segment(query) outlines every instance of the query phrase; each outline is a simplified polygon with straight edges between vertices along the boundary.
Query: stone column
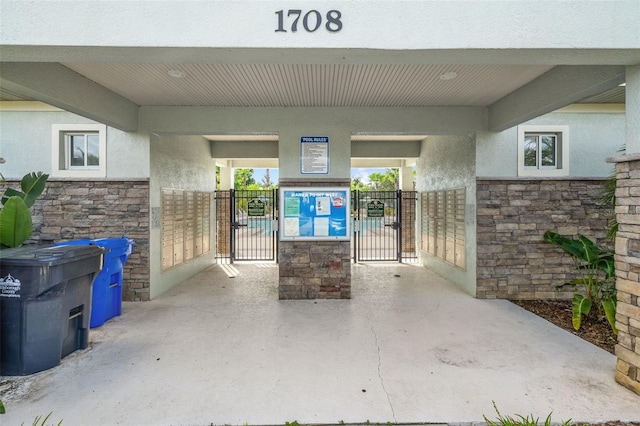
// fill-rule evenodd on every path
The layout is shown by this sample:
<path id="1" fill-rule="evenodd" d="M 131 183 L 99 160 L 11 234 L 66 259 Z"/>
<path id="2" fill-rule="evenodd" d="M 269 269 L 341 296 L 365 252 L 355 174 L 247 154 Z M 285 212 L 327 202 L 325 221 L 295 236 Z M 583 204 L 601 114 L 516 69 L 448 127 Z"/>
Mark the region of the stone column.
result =
<path id="1" fill-rule="evenodd" d="M 616 163 L 617 188 L 616 193 L 616 215 L 619 227 L 616 239 L 616 277 L 617 299 L 616 326 L 618 330 L 618 343 L 616 347 L 617 363 L 615 375 L 615 381 L 640 395 L 640 66 L 633 66 L 626 69 L 626 155 L 608 160 Z"/>
<path id="2" fill-rule="evenodd" d="M 350 241 L 284 241 L 280 240 L 278 246 L 279 278 L 279 299 L 351 299 L 351 246 Z M 294 179 L 280 179 L 280 187 L 349 187 L 350 179 L 316 179 L 312 180 Z"/>
<path id="3" fill-rule="evenodd" d="M 230 216 L 231 200 L 229 190 L 232 189 L 234 180 L 233 177 L 234 172 L 233 168 L 229 166 L 227 161 L 227 166 L 219 166 L 219 181 L 220 185 L 219 189 L 216 193 L 215 211 L 216 217 L 216 235 L 217 243 L 216 252 L 218 256 L 225 257 L 231 257 L 231 252 L 230 242 L 231 234 L 231 220 Z"/>
<path id="4" fill-rule="evenodd" d="M 415 245 L 416 235 L 416 230 L 415 226 L 416 222 L 416 199 L 417 195 L 412 189 L 401 193 L 402 214 L 401 215 L 402 249 L 402 253 L 413 253 L 416 249 Z"/>
<path id="5" fill-rule="evenodd" d="M 619 161 L 616 165 L 617 182 L 616 199 L 616 212 L 619 228 L 616 239 L 615 250 L 617 301 L 616 326 L 618 330 L 618 341 L 615 352 L 618 357 L 615 376 L 617 382 L 639 394 L 640 394 L 640 306 L 639 302 L 640 294 L 640 153 L 623 157 L 626 161 Z"/>
<path id="6" fill-rule="evenodd" d="M 230 215 L 231 209 L 231 201 L 230 192 L 227 190 L 216 192 L 216 231 L 217 243 L 216 252 L 218 256 L 225 257 L 231 257 L 231 252 L 230 242 L 231 234 L 231 219 Z"/>

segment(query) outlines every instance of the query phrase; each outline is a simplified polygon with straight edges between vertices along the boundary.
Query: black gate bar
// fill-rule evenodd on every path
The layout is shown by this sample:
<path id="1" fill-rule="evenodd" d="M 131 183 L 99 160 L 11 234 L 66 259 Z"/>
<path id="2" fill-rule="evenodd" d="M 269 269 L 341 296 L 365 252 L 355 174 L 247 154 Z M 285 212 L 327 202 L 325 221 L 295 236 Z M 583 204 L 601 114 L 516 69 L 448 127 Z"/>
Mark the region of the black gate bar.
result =
<path id="1" fill-rule="evenodd" d="M 415 243 L 415 215 L 417 195 L 416 191 L 362 191 L 356 190 L 352 192 L 354 225 L 353 240 L 353 257 L 355 262 L 368 261 L 388 261 L 407 262 L 417 261 L 417 255 Z"/>

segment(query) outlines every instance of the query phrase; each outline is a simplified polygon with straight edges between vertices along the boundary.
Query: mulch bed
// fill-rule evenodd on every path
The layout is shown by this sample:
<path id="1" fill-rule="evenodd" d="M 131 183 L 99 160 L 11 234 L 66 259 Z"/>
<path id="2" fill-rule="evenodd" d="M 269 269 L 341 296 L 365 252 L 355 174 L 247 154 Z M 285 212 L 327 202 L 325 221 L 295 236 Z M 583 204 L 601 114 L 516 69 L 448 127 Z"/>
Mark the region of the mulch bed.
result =
<path id="1" fill-rule="evenodd" d="M 587 317 L 583 317 L 581 328 L 577 331 L 573 329 L 572 320 L 572 306 L 570 300 L 525 300 L 512 302 L 535 314 L 583 339 L 613 354 L 616 342 L 616 339 L 606 318 L 597 318 L 593 313 Z"/>

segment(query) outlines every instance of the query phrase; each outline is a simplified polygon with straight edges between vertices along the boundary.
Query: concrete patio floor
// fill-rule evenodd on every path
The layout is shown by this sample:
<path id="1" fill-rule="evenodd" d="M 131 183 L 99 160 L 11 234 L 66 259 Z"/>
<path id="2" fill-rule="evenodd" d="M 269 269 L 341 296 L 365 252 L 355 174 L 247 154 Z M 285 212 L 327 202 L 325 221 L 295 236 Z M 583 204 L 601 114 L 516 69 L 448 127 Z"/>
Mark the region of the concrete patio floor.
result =
<path id="1" fill-rule="evenodd" d="M 307 423 L 476 423 L 495 418 L 492 400 L 504 415 L 531 414 L 543 420 L 553 410 L 552 421 L 569 420 L 584 422 L 640 421 L 640 397 L 614 382 L 615 357 L 509 302 L 498 300 L 476 300 L 422 267 L 406 265 L 354 265 L 352 269 L 352 300 L 278 301 L 276 264 L 236 264 L 209 268 L 151 302 L 124 303 L 123 315 L 90 332 L 91 346 L 64 359 L 58 367 L 27 377 L 0 377 L 0 398 L 5 402 L 7 414 L 0 416 L 1 425 L 31 424 L 35 416 L 54 411 L 50 421 L 63 420 L 63 425 L 179 425 Z"/>

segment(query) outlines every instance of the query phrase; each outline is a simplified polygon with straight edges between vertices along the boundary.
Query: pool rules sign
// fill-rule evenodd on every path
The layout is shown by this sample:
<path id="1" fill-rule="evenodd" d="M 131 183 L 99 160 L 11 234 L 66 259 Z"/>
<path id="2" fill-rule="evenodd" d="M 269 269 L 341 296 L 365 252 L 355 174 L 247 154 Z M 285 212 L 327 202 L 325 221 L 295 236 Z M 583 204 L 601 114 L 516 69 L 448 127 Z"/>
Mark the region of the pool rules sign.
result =
<path id="1" fill-rule="evenodd" d="M 301 155 L 300 168 L 301 174 L 329 174 L 329 136 L 304 136 L 300 138 L 301 150 Z"/>

